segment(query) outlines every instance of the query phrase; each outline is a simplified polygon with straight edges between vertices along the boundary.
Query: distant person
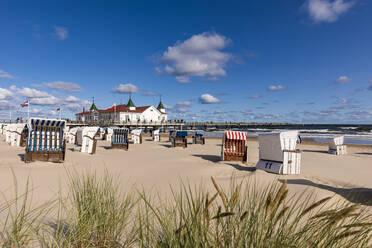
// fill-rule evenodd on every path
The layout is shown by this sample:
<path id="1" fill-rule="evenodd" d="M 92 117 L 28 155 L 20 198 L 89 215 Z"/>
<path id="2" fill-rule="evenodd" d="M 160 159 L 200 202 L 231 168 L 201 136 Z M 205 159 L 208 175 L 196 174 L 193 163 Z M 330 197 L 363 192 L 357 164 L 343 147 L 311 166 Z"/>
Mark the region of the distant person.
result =
<path id="1" fill-rule="evenodd" d="M 298 135 L 297 143 L 300 144 L 302 143 L 302 139 L 300 135 Z"/>

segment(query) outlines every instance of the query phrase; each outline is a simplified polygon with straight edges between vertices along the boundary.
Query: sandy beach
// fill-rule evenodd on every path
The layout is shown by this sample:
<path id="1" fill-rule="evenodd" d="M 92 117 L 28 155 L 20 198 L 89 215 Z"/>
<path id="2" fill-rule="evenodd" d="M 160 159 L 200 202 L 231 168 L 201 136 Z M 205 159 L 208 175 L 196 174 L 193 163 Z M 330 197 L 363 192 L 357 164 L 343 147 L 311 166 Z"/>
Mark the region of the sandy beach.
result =
<path id="1" fill-rule="evenodd" d="M 248 139 L 248 164 L 220 161 L 221 139 L 207 139 L 206 145 L 189 145 L 186 149 L 180 148 L 172 148 L 165 138 L 160 142 L 156 143 L 145 137 L 143 144 L 130 145 L 129 151 L 110 149 L 110 143 L 106 141 L 98 141 L 96 154 L 90 155 L 73 151 L 74 145 L 68 143 L 65 163 L 34 162 L 25 164 L 22 160 L 25 148 L 8 146 L 4 141 L 0 141 L 0 188 L 6 197 L 12 198 L 14 183 L 12 170 L 16 176 L 19 189 L 23 189 L 28 177 L 31 181 L 33 196 L 32 203 L 41 203 L 56 196 L 60 189 L 65 193 L 68 180 L 68 172 L 73 173 L 96 172 L 100 174 L 106 170 L 117 177 L 120 181 L 124 191 L 135 188 L 165 194 L 169 192 L 170 185 L 177 188 L 181 181 L 210 186 L 210 177 L 214 177 L 222 185 L 227 184 L 232 174 L 240 179 L 250 178 L 260 183 L 269 183 L 276 180 L 287 180 L 290 193 L 300 193 L 306 190 L 313 191 L 318 199 L 327 196 L 334 196 L 334 199 L 345 199 L 354 202 L 358 202 L 371 207 L 372 203 L 367 201 L 372 198 L 372 146 L 348 146 L 348 155 L 338 156 L 327 154 L 327 144 L 313 143 L 305 143 L 298 145 L 302 152 L 301 175 L 281 176 L 257 170 L 254 167 L 258 159 L 258 143 L 256 139 Z M 350 193 L 358 193 L 357 197 L 351 198 Z"/>

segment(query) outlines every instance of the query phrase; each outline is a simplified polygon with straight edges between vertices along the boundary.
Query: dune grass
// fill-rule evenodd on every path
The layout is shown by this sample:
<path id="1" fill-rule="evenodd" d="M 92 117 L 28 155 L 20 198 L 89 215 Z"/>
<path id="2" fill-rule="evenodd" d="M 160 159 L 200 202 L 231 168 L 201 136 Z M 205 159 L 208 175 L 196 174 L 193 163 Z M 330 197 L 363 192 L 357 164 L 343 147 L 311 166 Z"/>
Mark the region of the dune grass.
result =
<path id="1" fill-rule="evenodd" d="M 222 187 L 211 177 L 212 190 L 207 191 L 202 187 L 183 183 L 179 190 L 172 189 L 172 197 L 166 201 L 160 197 L 155 198 L 153 194 L 148 195 L 145 191 L 133 191 L 127 195 L 120 192 L 120 182 L 106 172 L 100 177 L 93 173 L 71 175 L 69 183 L 69 195 L 35 208 L 29 208 L 28 187 L 25 194 L 19 196 L 16 189 L 16 200 L 3 204 L 0 210 L 7 217 L 1 226 L 0 247 L 35 247 L 72 247 L 76 248 L 95 247 L 214 247 L 315 247 L 370 247 L 372 232 L 372 218 L 362 205 L 330 201 L 330 197 L 315 201 L 313 195 L 306 193 L 295 195 L 289 194 L 286 183 L 281 184 L 277 182 L 264 186 L 249 180 L 237 181 L 232 179 L 229 188 Z M 51 219 L 51 209 L 55 210 L 56 219 Z"/>
<path id="2" fill-rule="evenodd" d="M 238 184 L 233 180 L 230 189 L 226 192 L 211 178 L 216 191 L 211 194 L 193 189 L 188 185 L 183 185 L 181 190 L 173 194 L 173 204 L 165 206 L 162 202 L 155 208 L 145 193 L 140 194 L 145 204 L 142 209 L 139 228 L 140 242 L 140 247 L 279 247 L 366 247 L 370 244 L 372 227 L 371 216 L 364 214 L 363 207 L 346 203 L 328 204 L 330 197 L 316 201 L 308 194 L 297 196 L 289 197 L 286 183 L 279 185 L 275 183 L 267 187 L 260 187 L 252 182 L 246 181 Z"/>

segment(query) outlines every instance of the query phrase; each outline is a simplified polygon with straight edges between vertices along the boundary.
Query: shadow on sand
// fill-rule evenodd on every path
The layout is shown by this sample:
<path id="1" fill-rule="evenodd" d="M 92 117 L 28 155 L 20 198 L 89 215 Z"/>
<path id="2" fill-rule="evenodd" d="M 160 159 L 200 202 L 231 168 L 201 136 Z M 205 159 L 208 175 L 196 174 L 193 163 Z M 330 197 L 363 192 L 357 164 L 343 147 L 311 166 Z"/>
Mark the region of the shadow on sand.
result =
<path id="1" fill-rule="evenodd" d="M 193 154 L 192 156 L 201 158 L 208 161 L 216 163 L 217 162 L 221 161 L 221 157 L 216 155 L 207 155 Z"/>
<path id="2" fill-rule="evenodd" d="M 244 166 L 238 164 L 234 164 L 228 163 L 226 164 L 229 165 L 233 167 L 238 170 L 243 171 L 247 171 L 252 172 L 256 171 L 256 167 L 252 167 Z"/>
<path id="3" fill-rule="evenodd" d="M 19 154 L 18 155 L 21 160 L 21 161 L 25 161 L 25 154 L 23 153 Z"/>
<path id="4" fill-rule="evenodd" d="M 301 150 L 304 152 L 321 153 L 329 154 L 328 153 L 328 151 L 322 150 Z"/>
<path id="5" fill-rule="evenodd" d="M 208 161 L 215 163 L 219 162 L 221 161 L 221 157 L 216 155 L 207 155 L 193 154 L 192 156 L 201 158 Z M 256 170 L 256 168 L 254 167 L 250 167 L 238 164 L 229 163 L 225 163 L 228 165 L 238 170 L 243 171 L 248 171 L 252 172 Z"/>
<path id="6" fill-rule="evenodd" d="M 359 203 L 363 205 L 370 206 L 372 206 L 372 189 L 366 188 L 350 188 L 352 189 L 334 187 L 322 184 L 315 183 L 309 180 L 303 179 L 288 179 L 286 184 L 293 184 L 311 186 L 326 190 L 331 191 L 341 196 L 349 201 L 353 203 Z M 278 180 L 283 183 L 285 181 L 283 180 Z"/>
<path id="7" fill-rule="evenodd" d="M 372 153 L 366 152 L 359 152 L 354 154 L 367 155 L 372 155 Z"/>
<path id="8" fill-rule="evenodd" d="M 161 144 L 161 146 L 168 148 L 172 148 L 172 145 L 170 144 Z"/>

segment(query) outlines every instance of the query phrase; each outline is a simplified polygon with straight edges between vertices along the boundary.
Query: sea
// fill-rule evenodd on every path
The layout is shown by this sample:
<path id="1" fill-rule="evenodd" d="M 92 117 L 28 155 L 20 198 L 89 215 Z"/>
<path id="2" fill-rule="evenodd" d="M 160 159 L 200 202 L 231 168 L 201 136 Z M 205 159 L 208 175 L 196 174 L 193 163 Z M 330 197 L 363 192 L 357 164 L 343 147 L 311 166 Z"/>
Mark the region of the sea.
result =
<path id="1" fill-rule="evenodd" d="M 300 124 L 302 125 L 282 125 L 274 126 L 276 125 L 264 126 L 266 125 L 251 127 L 253 128 L 239 129 L 232 129 L 238 131 L 243 131 L 247 132 L 247 137 L 256 137 L 260 134 L 267 133 L 272 133 L 284 131 L 294 130 L 298 130 L 301 138 L 308 140 L 312 140 L 316 142 L 325 143 L 327 142 L 327 138 L 335 137 L 340 135 L 344 135 L 345 139 L 345 144 L 353 144 L 368 145 L 372 145 L 372 125 L 347 125 L 329 124 L 325 125 L 315 124 L 307 125 Z M 205 135 L 208 137 L 222 137 L 224 130 L 212 129 L 207 129 Z"/>

